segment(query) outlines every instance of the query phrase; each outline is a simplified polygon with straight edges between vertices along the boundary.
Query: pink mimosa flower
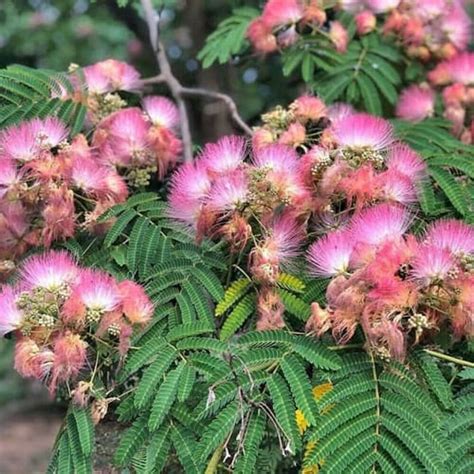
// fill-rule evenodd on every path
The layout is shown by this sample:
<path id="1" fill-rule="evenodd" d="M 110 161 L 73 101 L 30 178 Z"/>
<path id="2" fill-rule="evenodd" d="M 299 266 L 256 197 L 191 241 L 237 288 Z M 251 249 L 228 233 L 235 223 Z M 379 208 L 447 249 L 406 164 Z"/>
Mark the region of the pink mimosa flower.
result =
<path id="1" fill-rule="evenodd" d="M 178 109 L 174 102 L 165 97 L 157 96 L 148 96 L 143 99 L 143 108 L 150 118 L 151 122 L 155 125 L 167 128 L 171 130 L 178 131 L 179 129 L 179 125 L 180 117 Z"/>
<path id="2" fill-rule="evenodd" d="M 0 290 L 0 336 L 2 337 L 6 334 L 15 330 L 19 327 L 23 317 L 21 310 L 17 307 L 16 302 L 17 295 L 14 289 L 10 286 L 6 286 Z"/>
<path id="3" fill-rule="evenodd" d="M 463 222 L 453 219 L 447 219 L 445 220 L 440 220 L 432 224 L 428 229 L 425 238 L 431 245 L 446 249 L 455 254 L 470 254 L 474 253 L 474 227 Z"/>
<path id="4" fill-rule="evenodd" d="M 204 166 L 208 169 L 211 174 L 216 174 L 218 175 L 231 172 L 235 170 L 241 166 L 246 155 L 246 142 L 245 138 L 233 135 L 229 135 L 220 139 L 215 143 L 210 143 L 205 146 L 201 156 Z"/>
<path id="5" fill-rule="evenodd" d="M 431 88 L 417 85 L 412 85 L 402 91 L 397 104 L 396 111 L 397 117 L 409 121 L 417 122 L 433 115 L 434 111 L 435 95 Z"/>

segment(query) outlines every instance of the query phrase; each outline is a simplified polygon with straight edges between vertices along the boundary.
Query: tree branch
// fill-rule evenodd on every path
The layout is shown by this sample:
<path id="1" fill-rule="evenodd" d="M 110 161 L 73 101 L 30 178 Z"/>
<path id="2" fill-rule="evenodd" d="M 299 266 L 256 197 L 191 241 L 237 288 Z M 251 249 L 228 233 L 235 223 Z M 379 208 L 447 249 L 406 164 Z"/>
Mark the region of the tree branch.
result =
<path id="1" fill-rule="evenodd" d="M 237 107 L 233 99 L 229 95 L 200 88 L 193 88 L 183 87 L 177 78 L 173 74 L 165 49 L 159 37 L 159 15 L 153 7 L 151 0 L 141 0 L 149 33 L 149 37 L 160 71 L 159 75 L 146 79 L 142 80 L 143 85 L 158 83 L 165 83 L 168 87 L 178 107 L 180 115 L 180 121 L 185 161 L 192 161 L 193 157 L 192 152 L 192 139 L 189 122 L 189 119 L 184 98 L 187 96 L 203 97 L 222 101 L 226 105 L 230 115 L 236 124 L 248 135 L 252 135 L 252 130 L 244 121 L 239 114 Z"/>

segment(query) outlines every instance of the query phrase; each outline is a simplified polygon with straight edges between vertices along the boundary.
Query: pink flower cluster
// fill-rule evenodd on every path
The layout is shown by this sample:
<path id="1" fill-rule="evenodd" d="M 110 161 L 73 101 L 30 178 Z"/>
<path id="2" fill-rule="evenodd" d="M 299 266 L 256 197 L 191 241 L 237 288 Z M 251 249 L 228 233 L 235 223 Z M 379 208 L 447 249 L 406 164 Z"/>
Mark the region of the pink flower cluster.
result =
<path id="1" fill-rule="evenodd" d="M 79 267 L 66 251 L 51 251 L 44 254 L 31 257 L 24 262 L 17 284 L 3 287 L 0 291 L 0 336 L 13 332 L 16 336 L 15 368 L 22 376 L 38 379 L 47 385 L 51 393 L 55 393 L 59 386 L 65 384 L 70 390 L 79 379 L 85 380 L 93 370 L 93 362 L 98 351 L 106 352 L 111 362 L 116 355 L 124 356 L 128 350 L 130 337 L 135 328 L 143 327 L 151 318 L 154 310 L 153 306 L 142 287 L 131 281 L 118 282 L 112 277 L 102 271 Z M 82 390 L 75 392 L 77 400 L 83 403 L 88 394 Z M 93 395 L 94 387 L 92 379 L 88 385 L 89 395 Z M 97 374 L 97 366 L 92 377 Z"/>
<path id="2" fill-rule="evenodd" d="M 247 35 L 255 50 L 262 53 L 271 53 L 296 43 L 303 34 L 317 37 L 319 41 L 329 40 L 338 53 L 346 52 L 349 39 L 348 33 L 340 21 L 328 21 L 339 9 L 353 14 L 358 35 L 364 35 L 376 30 L 379 16 L 383 34 L 395 37 L 409 56 L 425 61 L 445 59 L 467 49 L 471 35 L 471 21 L 462 0 L 339 0 L 334 8 L 324 8 L 323 3 L 317 0 L 268 0 L 263 9 L 262 14 L 253 21 L 248 28 Z"/>
<path id="3" fill-rule="evenodd" d="M 409 56 L 417 58 L 423 61 L 429 61 L 450 58 L 458 52 L 466 50 L 471 38 L 471 21 L 462 0 L 342 0 L 339 6 L 344 10 L 349 11 L 354 14 L 358 33 L 362 35 L 373 31 L 377 24 L 377 15 L 383 14 L 381 28 L 384 34 L 394 36 L 401 44 Z"/>
<path id="4" fill-rule="evenodd" d="M 474 53 L 470 52 L 464 52 L 448 60 L 439 63 L 433 70 L 428 73 L 428 78 L 434 87 L 442 87 L 442 97 L 444 108 L 444 116 L 453 124 L 453 133 L 465 143 L 474 143 Z"/>
<path id="5" fill-rule="evenodd" d="M 222 238 L 228 242 L 232 251 L 239 253 L 248 252 L 248 269 L 255 282 L 260 285 L 257 328 L 262 329 L 283 327 L 283 306 L 275 289 L 280 273 L 299 254 L 309 233 L 316 232 L 324 233 L 329 229 L 342 226 L 353 216 L 378 203 L 396 206 L 408 206 L 416 203 L 418 184 L 425 176 L 425 166 L 421 158 L 407 146 L 396 142 L 390 124 L 383 119 L 355 112 L 345 106 L 336 106 L 325 115 L 324 103 L 313 97 L 301 97 L 287 111 L 280 108 L 268 114 L 266 125 L 256 130 L 253 146 L 249 148 L 243 138 L 232 136 L 223 138 L 214 144 L 208 144 L 195 162 L 182 165 L 172 177 L 169 200 L 171 216 L 193 230 L 197 237 Z M 296 143 L 287 141 L 288 123 L 301 125 L 303 132 L 309 132 L 307 137 Z"/>
<path id="6" fill-rule="evenodd" d="M 101 162 L 89 147 L 84 135 L 77 135 L 72 141 L 68 141 L 68 129 L 56 118 L 48 118 L 43 120 L 35 119 L 6 129 L 0 133 L 0 260 L 12 262 L 29 248 L 41 245 L 47 247 L 54 241 L 72 237 L 78 226 L 92 227 L 96 217 L 109 207 L 126 199 L 128 192 L 126 183 L 113 167 Z"/>
<path id="7" fill-rule="evenodd" d="M 251 22 L 247 31 L 247 35 L 255 50 L 261 53 L 270 53 L 289 46 L 297 42 L 303 32 L 310 31 L 313 35 L 319 31 L 323 32 L 337 52 L 346 52 L 348 40 L 348 33 L 339 21 L 331 21 L 326 28 L 327 18 L 326 13 L 319 0 L 268 0 L 261 15 Z M 325 29 L 329 29 L 326 34 Z"/>
<path id="8" fill-rule="evenodd" d="M 474 338 L 474 227 L 455 220 L 442 220 L 431 224 L 420 239 L 406 232 L 413 217 L 405 208 L 391 204 L 381 204 L 366 209 L 356 216 L 342 229 L 329 233 L 311 246 L 308 255 L 314 275 L 332 278 L 327 290 L 328 308 L 322 309 L 317 302 L 312 304 L 312 315 L 306 326 L 307 331 L 319 336 L 330 330 L 337 342 L 343 344 L 351 340 L 357 328 L 361 328 L 365 336 L 367 348 L 382 357 L 403 360 L 408 347 L 413 344 L 433 342 L 433 338 L 440 329 L 448 328 L 455 339 Z"/>
<path id="9" fill-rule="evenodd" d="M 126 200 L 129 188 L 147 186 L 154 174 L 161 180 L 181 156 L 182 144 L 178 134 L 179 114 L 176 105 L 166 97 L 148 96 L 142 100 L 142 107 L 129 107 L 116 110 L 101 109 L 102 117 L 91 134 L 91 144 L 82 133 L 70 138 L 68 128 L 56 118 L 34 119 L 6 128 L 0 132 L 0 278 L 14 269 L 14 261 L 31 247 L 41 246 L 48 247 L 54 242 L 72 237 L 78 228 L 94 231 L 103 230 L 96 223 L 98 217 L 111 206 Z M 99 95 L 119 88 L 129 90 L 137 84 L 139 74 L 130 66 L 111 59 L 85 68 L 84 73 L 92 98 L 97 102 Z"/>

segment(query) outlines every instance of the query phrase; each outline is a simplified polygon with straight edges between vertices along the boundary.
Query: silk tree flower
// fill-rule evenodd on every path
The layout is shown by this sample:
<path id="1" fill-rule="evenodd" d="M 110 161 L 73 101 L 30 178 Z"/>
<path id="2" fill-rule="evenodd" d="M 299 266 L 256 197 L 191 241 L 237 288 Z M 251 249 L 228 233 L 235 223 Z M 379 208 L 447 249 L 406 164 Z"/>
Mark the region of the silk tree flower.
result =
<path id="1" fill-rule="evenodd" d="M 215 143 L 207 143 L 199 159 L 203 161 L 203 165 L 211 175 L 219 175 L 232 172 L 242 166 L 247 150 L 246 142 L 245 138 L 232 135 L 224 136 Z"/>
<path id="2" fill-rule="evenodd" d="M 379 174 L 377 178 L 378 186 L 377 186 L 380 190 L 380 198 L 383 200 L 402 204 L 407 206 L 416 203 L 417 199 L 416 189 L 415 188 L 412 180 L 404 174 L 392 169 Z"/>
<path id="3" fill-rule="evenodd" d="M 385 13 L 398 7 L 401 0 L 365 0 L 366 7 L 376 14 Z"/>
<path id="4" fill-rule="evenodd" d="M 463 51 L 468 47 L 472 34 L 472 22 L 468 14 L 464 9 L 463 5 L 458 2 L 452 2 L 447 12 L 443 12 L 440 23 L 440 30 L 444 32 L 447 38 L 459 51 Z"/>
<path id="5" fill-rule="evenodd" d="M 180 115 L 176 104 L 166 97 L 158 96 L 147 96 L 142 100 L 143 109 L 150 119 L 153 125 L 166 128 L 175 132 L 179 131 Z"/>
<path id="6" fill-rule="evenodd" d="M 5 286 L 0 291 L 0 335 L 2 338 L 6 334 L 19 328 L 20 325 L 23 318 L 23 314 L 16 304 L 16 300 L 18 296 L 16 291 L 11 286 Z"/>
<path id="7" fill-rule="evenodd" d="M 113 59 L 108 59 L 83 68 L 83 72 L 89 91 L 98 94 L 102 94 L 119 90 L 130 91 L 136 89 L 139 85 L 140 79 L 140 75 L 136 69 L 124 62 Z"/>
<path id="8" fill-rule="evenodd" d="M 463 222 L 453 219 L 446 219 L 437 221 L 430 225 L 425 235 L 425 240 L 430 244 L 437 247 L 448 250 L 456 255 L 463 255 L 474 254 L 474 227 Z"/>
<path id="9" fill-rule="evenodd" d="M 77 279 L 79 274 L 79 269 L 75 261 L 67 251 L 50 251 L 50 252 L 33 256 L 27 259 L 22 266 L 20 273 L 21 286 L 28 290 L 36 288 L 41 288 L 52 291 L 59 289 L 65 285 L 69 284 Z"/>
<path id="10" fill-rule="evenodd" d="M 256 17 L 250 24 L 247 30 L 246 34 L 249 40 L 255 49 L 257 51 L 264 54 L 275 52 L 278 48 L 277 39 L 273 32 L 272 27 L 266 24 L 262 17 Z"/>
<path id="11" fill-rule="evenodd" d="M 265 24 L 272 28 L 280 27 L 286 25 L 294 24 L 301 20 L 304 12 L 301 3 L 297 0 L 270 0 L 265 4 L 261 18 Z"/>
<path id="12" fill-rule="evenodd" d="M 411 262 L 411 266 L 410 275 L 417 281 L 424 285 L 429 285 L 429 284 L 444 280 L 452 275 L 452 272 L 456 270 L 456 262 L 451 252 L 447 249 L 427 244 L 419 247 L 416 254 Z"/>
<path id="13" fill-rule="evenodd" d="M 212 185 L 212 182 L 205 167 L 201 161 L 197 160 L 195 162 L 182 164 L 173 175 L 171 181 L 169 197 L 169 216 L 190 227 L 195 229 L 199 216 L 202 207 L 207 198 Z"/>
<path id="14" fill-rule="evenodd" d="M 329 29 L 329 36 L 335 48 L 338 53 L 345 53 L 347 49 L 349 38 L 348 33 L 345 27 L 338 21 L 331 21 Z"/>
<path id="15" fill-rule="evenodd" d="M 364 10 L 356 15 L 355 18 L 357 33 L 360 35 L 364 35 L 369 33 L 373 31 L 376 27 L 377 20 L 375 16 L 372 12 L 368 10 Z"/>
<path id="16" fill-rule="evenodd" d="M 64 124 L 54 117 L 50 117 L 45 119 L 33 119 L 17 125 L 10 126 L 0 133 L 0 152 L 7 157 L 22 162 L 27 162 L 35 159 L 39 157 L 42 151 L 49 150 L 57 146 L 65 140 L 68 135 L 68 131 Z"/>
<path id="17" fill-rule="evenodd" d="M 289 108 L 293 113 L 297 120 L 304 124 L 309 121 L 314 122 L 322 118 L 327 116 L 327 108 L 324 102 L 319 98 L 314 96 L 308 95 L 304 95 L 299 97 L 291 104 Z"/>
<path id="18" fill-rule="evenodd" d="M 129 280 L 125 280 L 118 284 L 118 289 L 122 303 L 122 310 L 128 320 L 133 324 L 146 324 L 152 317 L 154 309 L 153 305 L 141 285 Z"/>
<path id="19" fill-rule="evenodd" d="M 114 279 L 109 275 L 102 271 L 85 269 L 80 271 L 78 282 L 74 287 L 72 297 L 77 297 L 88 310 L 100 313 L 114 311 L 120 304 L 120 294 L 118 286 Z"/>
<path id="20" fill-rule="evenodd" d="M 312 274 L 318 277 L 332 277 L 347 273 L 350 267 L 351 257 L 354 247 L 352 236 L 349 232 L 343 230 L 330 233 L 320 239 L 311 245 L 308 252 L 308 258 Z"/>
<path id="21" fill-rule="evenodd" d="M 427 166 L 423 159 L 413 150 L 409 146 L 402 144 L 397 144 L 390 148 L 386 158 L 386 165 L 388 170 L 395 170 L 409 178 L 416 187 L 420 182 L 426 178 L 427 174 Z"/>
<path id="22" fill-rule="evenodd" d="M 396 113 L 397 117 L 408 121 L 416 122 L 421 121 L 428 117 L 432 116 L 434 112 L 435 95 L 433 91 L 429 86 L 417 85 L 412 85 L 402 91 L 396 107 Z"/>
<path id="23" fill-rule="evenodd" d="M 247 202 L 249 189 L 248 188 L 248 180 L 245 172 L 241 170 L 237 170 L 231 174 L 219 177 L 213 184 L 209 192 L 208 198 L 206 202 L 211 210 L 217 213 L 226 213 L 231 212 L 237 209 Z"/>
<path id="24" fill-rule="evenodd" d="M 13 159 L 5 157 L 6 158 L 0 158 L 0 199 L 2 198 L 11 190 L 21 182 L 22 174 L 21 172 L 20 174 L 16 163 Z"/>
<path id="25" fill-rule="evenodd" d="M 270 171 L 281 172 L 285 171 L 289 173 L 296 172 L 298 168 L 298 155 L 290 147 L 279 144 L 273 144 L 257 150 L 255 152 L 252 159 L 253 163 L 257 168 L 266 169 Z"/>
<path id="26" fill-rule="evenodd" d="M 350 226 L 352 237 L 354 242 L 372 245 L 376 246 L 388 241 L 399 239 L 407 230 L 413 218 L 404 207 L 392 204 L 384 203 L 366 209 L 354 218 Z"/>
<path id="27" fill-rule="evenodd" d="M 364 113 L 355 113 L 357 114 L 346 115 L 335 121 L 332 126 L 332 132 L 338 146 L 345 148 L 361 149 L 365 148 L 380 152 L 385 150 L 394 142 L 393 129 L 389 122 L 381 118 Z"/>
<path id="28" fill-rule="evenodd" d="M 141 110 L 137 107 L 118 110 L 112 114 L 100 123 L 95 134 L 95 140 L 97 144 L 102 145 L 103 154 L 107 161 L 120 166 L 129 166 L 135 163 L 147 163 L 150 153 L 147 138 L 147 134 L 150 126 Z"/>

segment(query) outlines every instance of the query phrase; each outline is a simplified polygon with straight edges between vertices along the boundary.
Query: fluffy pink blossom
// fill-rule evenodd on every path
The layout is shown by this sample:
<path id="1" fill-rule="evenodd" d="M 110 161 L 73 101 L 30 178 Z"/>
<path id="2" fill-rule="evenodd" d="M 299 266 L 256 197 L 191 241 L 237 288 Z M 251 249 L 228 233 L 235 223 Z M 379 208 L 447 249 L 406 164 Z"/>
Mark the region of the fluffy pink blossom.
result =
<path id="1" fill-rule="evenodd" d="M 245 138 L 237 136 L 230 135 L 228 136 L 224 136 L 215 143 L 210 143 L 205 146 L 200 159 L 203 160 L 203 164 L 211 174 L 221 175 L 222 174 L 232 172 L 241 166 L 246 155 L 246 142 Z"/>
<path id="2" fill-rule="evenodd" d="M 61 288 L 64 284 L 69 284 L 78 278 L 79 270 L 77 264 L 67 251 L 50 251 L 45 253 L 33 256 L 27 259 L 24 263 L 21 270 L 20 275 L 22 285 L 27 289 L 38 288 L 44 288 L 50 290 Z"/>
<path id="3" fill-rule="evenodd" d="M 455 261 L 451 252 L 447 249 L 427 244 L 425 245 L 420 245 L 415 256 L 411 262 L 412 267 L 410 273 L 412 277 L 424 285 L 427 285 L 436 281 L 446 279 L 455 268 Z"/>
<path id="4" fill-rule="evenodd" d="M 311 267 L 311 272 L 315 275 L 321 277 L 331 277 L 346 273 L 350 265 L 354 244 L 351 234 L 346 231 L 337 231 L 328 234 L 311 245 L 308 252 L 308 257 Z"/>
<path id="5" fill-rule="evenodd" d="M 96 93 L 101 94 L 118 90 L 123 90 L 130 91 L 135 89 L 139 86 L 140 75 L 136 69 L 124 62 L 113 59 L 108 59 L 82 69 L 89 91 Z"/>
<path id="6" fill-rule="evenodd" d="M 18 171 L 16 164 L 12 159 L 8 158 L 0 158 L 0 199 L 12 188 L 20 182 L 21 175 Z"/>
<path id="7" fill-rule="evenodd" d="M 111 276 L 101 271 L 85 269 L 80 271 L 78 283 L 74 287 L 73 292 L 73 296 L 78 298 L 84 305 L 87 309 L 105 312 L 109 312 L 117 309 L 121 301 L 119 290 L 116 282 Z"/>
<path id="8" fill-rule="evenodd" d="M 200 161 L 183 164 L 173 175 L 171 182 L 171 189 L 169 195 L 169 216 L 192 227 L 195 227 L 202 206 L 209 193 L 212 183 L 206 169 Z"/>
<path id="9" fill-rule="evenodd" d="M 452 2 L 448 11 L 443 11 L 440 28 L 446 35 L 448 39 L 457 49 L 461 51 L 466 49 L 472 37 L 472 23 L 468 14 L 459 2 Z"/>
<path id="10" fill-rule="evenodd" d="M 298 222 L 295 216 L 290 212 L 285 212 L 274 218 L 272 224 L 268 230 L 267 245 L 272 248 L 277 252 L 277 258 L 281 265 L 287 264 L 301 252 L 301 245 L 304 235 L 302 226 Z"/>
<path id="11" fill-rule="evenodd" d="M 151 122 L 155 125 L 177 131 L 179 128 L 180 117 L 178 109 L 174 102 L 165 97 L 157 96 L 148 96 L 143 99 L 143 109 L 150 118 Z"/>
<path id="12" fill-rule="evenodd" d="M 287 172 L 289 173 L 296 172 L 298 168 L 298 156 L 291 148 L 284 145 L 277 144 L 273 144 L 254 151 L 253 162 L 256 167 L 268 169 L 268 170 L 278 172 Z"/>
<path id="13" fill-rule="evenodd" d="M 413 218 L 404 207 L 386 203 L 384 203 L 366 209 L 354 218 L 351 224 L 351 229 L 352 237 L 355 242 L 377 246 L 387 241 L 399 239 L 407 230 Z"/>
<path id="14" fill-rule="evenodd" d="M 9 286 L 5 286 L 0 291 L 0 336 L 3 337 L 4 335 L 17 329 L 21 322 L 23 317 L 22 311 L 18 309 L 16 302 L 17 294 L 13 288 Z"/>
<path id="15" fill-rule="evenodd" d="M 32 122 L 31 121 L 11 126 L 2 131 L 0 135 L 0 149 L 6 157 L 23 162 L 32 160 L 38 157 L 41 150 L 41 145 L 34 132 Z"/>
<path id="16" fill-rule="evenodd" d="M 247 32 L 247 36 L 249 40 L 257 51 L 264 54 L 273 52 L 278 49 L 277 39 L 272 31 L 272 27 L 266 24 L 262 18 L 263 17 L 258 17 L 251 22 L 248 28 Z"/>
<path id="17" fill-rule="evenodd" d="M 394 140 L 392 125 L 387 120 L 364 113 L 356 113 L 358 114 L 347 115 L 335 121 L 332 127 L 333 133 L 336 141 L 339 146 L 351 148 L 369 148 L 376 151 L 381 151 L 386 149 Z"/>
<path id="18" fill-rule="evenodd" d="M 152 317 L 154 309 L 153 305 L 141 285 L 129 280 L 125 280 L 118 284 L 118 289 L 122 302 L 122 308 L 123 312 L 129 321 L 133 324 L 146 324 Z"/>
<path id="19" fill-rule="evenodd" d="M 212 186 L 209 195 L 207 203 L 212 210 L 216 212 L 223 213 L 235 210 L 247 201 L 248 197 L 248 182 L 245 172 L 237 170 L 231 174 L 223 176 L 217 179 Z"/>
<path id="20" fill-rule="evenodd" d="M 434 111 L 435 95 L 432 89 L 428 86 L 412 85 L 402 91 L 397 103 L 396 112 L 397 117 L 408 121 L 417 122 L 433 115 Z"/>
<path id="21" fill-rule="evenodd" d="M 381 198 L 384 200 L 395 202 L 405 205 L 409 205 L 415 203 L 417 200 L 417 194 L 412 180 L 404 174 L 396 170 L 392 169 L 380 174 L 377 179 L 379 189 L 380 187 Z"/>
<path id="22" fill-rule="evenodd" d="M 347 49 L 349 38 L 348 33 L 345 27 L 338 21 L 331 21 L 329 31 L 329 36 L 334 45 L 335 48 L 338 53 L 345 53 Z"/>
<path id="23" fill-rule="evenodd" d="M 315 121 L 327 115 L 327 108 L 323 101 L 319 98 L 314 96 L 304 95 L 297 98 L 290 106 L 297 120 L 298 120 L 304 123 L 308 121 Z"/>
<path id="24" fill-rule="evenodd" d="M 149 145 L 147 140 L 147 136 L 150 125 L 139 108 L 134 107 L 120 110 L 107 117 L 99 126 L 97 134 L 105 131 L 107 148 L 105 149 L 107 153 L 107 160 L 114 164 L 126 166 L 132 164 L 133 162 L 140 163 L 146 162 L 149 156 Z"/>
<path id="25" fill-rule="evenodd" d="M 422 158 L 413 150 L 409 146 L 402 144 L 398 144 L 390 148 L 386 160 L 388 170 L 395 170 L 407 176 L 415 185 L 426 177 L 426 164 Z"/>
<path id="26" fill-rule="evenodd" d="M 363 35 L 367 34 L 371 32 L 375 29 L 377 20 L 375 16 L 372 12 L 368 10 L 364 10 L 356 15 L 355 18 L 357 32 L 359 35 Z"/>
<path id="27" fill-rule="evenodd" d="M 365 0 L 366 6 L 373 12 L 377 14 L 384 13 L 397 8 L 401 0 Z"/>
<path id="28" fill-rule="evenodd" d="M 269 0 L 265 5 L 262 15 L 262 19 L 267 26 L 273 28 L 290 24 L 297 23 L 303 16 L 303 9 L 300 2 L 297 0 Z"/>
<path id="29" fill-rule="evenodd" d="M 445 249 L 457 255 L 462 254 L 474 254 L 474 227 L 463 222 L 453 219 L 447 219 L 445 220 L 440 220 L 430 225 L 426 233 L 425 238 L 431 245 Z"/>
<path id="30" fill-rule="evenodd" d="M 463 52 L 451 59 L 448 63 L 451 78 L 453 82 L 457 82 L 461 83 L 465 85 L 474 85 L 474 53 L 470 52 Z"/>

